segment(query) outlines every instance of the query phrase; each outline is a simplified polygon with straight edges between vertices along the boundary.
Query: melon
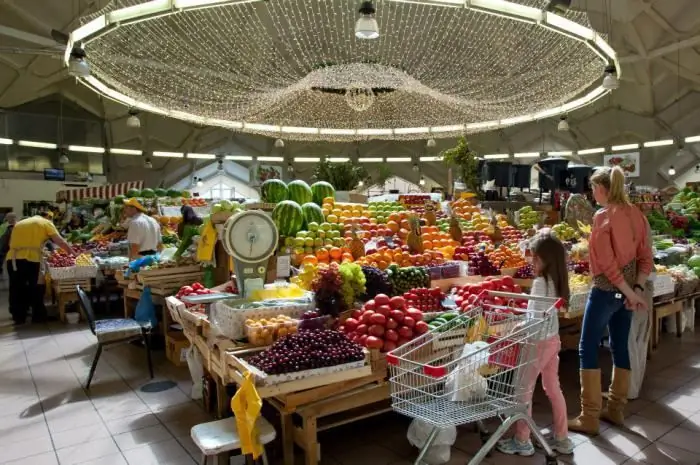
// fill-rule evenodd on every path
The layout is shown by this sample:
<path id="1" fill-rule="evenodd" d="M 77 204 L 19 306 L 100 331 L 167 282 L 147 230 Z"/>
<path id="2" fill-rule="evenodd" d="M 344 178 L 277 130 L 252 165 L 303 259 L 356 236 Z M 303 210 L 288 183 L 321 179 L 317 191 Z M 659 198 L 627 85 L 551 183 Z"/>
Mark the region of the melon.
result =
<path id="1" fill-rule="evenodd" d="M 152 189 L 146 188 L 141 191 L 141 197 L 144 198 L 151 198 L 155 197 L 156 194 L 155 193 Z"/>
<path id="2" fill-rule="evenodd" d="M 171 197 L 172 198 L 177 198 L 182 197 L 182 196 L 181 192 L 173 189 L 171 189 L 167 191 L 167 196 Z"/>
<path id="3" fill-rule="evenodd" d="M 136 198 L 141 197 L 141 193 L 139 190 L 135 189 L 131 189 L 127 191 L 126 196 L 126 197 L 131 198 Z"/>
<path id="4" fill-rule="evenodd" d="M 289 193 L 289 199 L 301 205 L 312 202 L 313 198 L 311 189 L 307 183 L 301 180 L 294 180 L 287 185 Z"/>
<path id="5" fill-rule="evenodd" d="M 166 190 L 161 188 L 158 188 L 154 190 L 156 196 L 159 197 L 163 197 L 167 196 L 167 192 Z"/>
<path id="6" fill-rule="evenodd" d="M 278 179 L 271 179 L 262 183 L 261 188 L 261 200 L 266 203 L 278 203 L 288 199 L 289 195 L 288 189 L 284 182 Z"/>
<path id="7" fill-rule="evenodd" d="M 325 222 L 325 219 L 322 210 L 319 206 L 312 202 L 309 202 L 302 205 L 302 210 L 304 214 L 304 218 L 307 225 L 310 223 L 316 223 L 319 225 Z"/>
<path id="8" fill-rule="evenodd" d="M 298 203 L 290 200 L 285 200 L 278 203 L 272 212 L 272 218 L 276 225 L 281 236 L 292 237 L 303 228 L 304 222 L 304 216 L 302 208 Z"/>
<path id="9" fill-rule="evenodd" d="M 324 181 L 320 181 L 312 184 L 311 189 L 313 197 L 313 202 L 320 206 L 323 204 L 324 199 L 329 198 L 335 198 L 335 188 L 329 183 Z"/>
<path id="10" fill-rule="evenodd" d="M 118 195 L 113 198 L 115 204 L 123 204 L 125 197 L 122 195 Z"/>

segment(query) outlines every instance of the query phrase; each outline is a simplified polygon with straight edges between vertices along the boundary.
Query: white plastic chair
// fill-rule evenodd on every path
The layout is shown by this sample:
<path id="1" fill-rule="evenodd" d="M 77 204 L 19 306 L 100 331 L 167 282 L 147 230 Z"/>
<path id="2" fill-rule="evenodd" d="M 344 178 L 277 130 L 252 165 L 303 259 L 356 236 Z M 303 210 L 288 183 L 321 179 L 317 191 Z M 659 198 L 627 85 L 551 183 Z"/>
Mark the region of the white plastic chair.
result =
<path id="1" fill-rule="evenodd" d="M 200 465 L 206 465 L 209 457 L 217 457 L 224 454 L 228 455 L 232 451 L 239 450 L 241 445 L 237 430 L 236 419 L 232 417 L 224 419 L 195 425 L 191 430 L 191 437 L 195 444 L 200 448 L 202 455 Z M 262 461 L 264 465 L 268 465 L 268 460 L 264 448 L 265 445 L 273 441 L 276 437 L 276 430 L 270 423 L 261 416 L 257 422 L 257 427 L 259 435 L 259 440 L 263 447 Z"/>

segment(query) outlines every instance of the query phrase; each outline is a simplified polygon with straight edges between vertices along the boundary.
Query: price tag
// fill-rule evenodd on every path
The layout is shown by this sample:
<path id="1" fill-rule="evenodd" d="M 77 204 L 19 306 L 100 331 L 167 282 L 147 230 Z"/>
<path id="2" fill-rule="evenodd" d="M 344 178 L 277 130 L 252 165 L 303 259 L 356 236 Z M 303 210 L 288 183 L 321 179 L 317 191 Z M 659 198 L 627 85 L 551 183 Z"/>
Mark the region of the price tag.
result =
<path id="1" fill-rule="evenodd" d="M 277 278 L 288 278 L 290 275 L 291 266 L 290 261 L 290 255 L 281 255 L 277 257 Z"/>

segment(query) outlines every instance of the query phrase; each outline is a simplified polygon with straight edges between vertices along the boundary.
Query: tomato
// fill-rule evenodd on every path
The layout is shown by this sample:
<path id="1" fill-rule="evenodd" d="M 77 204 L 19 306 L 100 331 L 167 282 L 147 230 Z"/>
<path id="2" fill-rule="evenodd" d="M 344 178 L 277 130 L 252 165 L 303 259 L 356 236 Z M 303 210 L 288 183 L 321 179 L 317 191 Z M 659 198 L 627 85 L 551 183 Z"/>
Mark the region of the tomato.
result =
<path id="1" fill-rule="evenodd" d="M 412 317 L 408 316 L 407 315 L 404 319 L 403 324 L 407 327 L 412 327 L 415 325 L 415 321 Z"/>
<path id="2" fill-rule="evenodd" d="M 387 317 L 389 316 L 392 310 L 390 306 L 386 305 L 382 305 L 378 307 L 377 306 L 376 313 L 378 313 Z"/>
<path id="3" fill-rule="evenodd" d="M 414 327 L 414 331 L 418 334 L 422 334 L 426 333 L 429 329 L 429 327 L 427 323 L 423 321 L 417 321 Z"/>
<path id="4" fill-rule="evenodd" d="M 365 303 L 363 308 L 366 310 L 374 310 L 376 306 L 375 301 L 376 300 L 369 300 L 366 302 Z"/>
<path id="5" fill-rule="evenodd" d="M 349 331 L 355 331 L 359 325 L 359 321 L 354 318 L 349 318 L 345 320 L 345 326 L 348 330 Z"/>
<path id="6" fill-rule="evenodd" d="M 393 329 L 389 329 L 385 332 L 384 336 L 386 340 L 395 342 L 398 341 L 399 337 L 398 333 L 394 330 Z"/>
<path id="7" fill-rule="evenodd" d="M 201 283 L 197 282 L 193 283 L 192 286 L 191 286 L 193 290 L 200 290 L 204 289 L 204 287 Z"/>
<path id="8" fill-rule="evenodd" d="M 390 315 L 390 317 L 396 321 L 396 322 L 400 323 L 403 321 L 404 317 L 404 313 L 400 310 L 391 310 Z"/>
<path id="9" fill-rule="evenodd" d="M 356 332 L 361 335 L 367 334 L 368 328 L 369 327 L 365 324 L 359 324 L 356 329 Z"/>
<path id="10" fill-rule="evenodd" d="M 384 341 L 382 349 L 382 352 L 389 352 L 396 349 L 397 347 L 396 343 L 392 341 L 386 340 L 388 341 Z"/>
<path id="11" fill-rule="evenodd" d="M 413 331 L 410 327 L 406 326 L 401 326 L 398 330 L 399 337 L 410 340 L 413 336 Z"/>
<path id="12" fill-rule="evenodd" d="M 383 347 L 384 343 L 380 338 L 373 336 L 368 336 L 364 342 L 366 347 L 372 349 L 372 348 L 376 349 L 380 349 Z"/>
<path id="13" fill-rule="evenodd" d="M 388 318 L 385 325 L 387 329 L 396 329 L 399 325 L 397 321 L 390 317 L 391 318 Z"/>
<path id="14" fill-rule="evenodd" d="M 405 308 L 406 304 L 405 298 L 398 296 L 390 298 L 390 304 L 391 308 L 396 309 L 400 309 L 398 310 Z"/>
<path id="15" fill-rule="evenodd" d="M 375 314 L 375 312 L 371 310 L 369 310 L 364 312 L 361 318 L 361 320 L 363 323 L 370 324 L 371 320 L 371 316 Z"/>
<path id="16" fill-rule="evenodd" d="M 421 311 L 417 309 L 413 308 L 408 308 L 405 312 L 407 316 L 412 318 L 415 322 L 420 321 L 423 319 L 423 315 Z"/>
<path id="17" fill-rule="evenodd" d="M 383 294 L 377 294 L 375 297 L 374 301 L 376 305 L 389 305 L 390 303 L 390 299 L 387 295 Z"/>
<path id="18" fill-rule="evenodd" d="M 380 337 L 383 336 L 385 331 L 383 326 L 377 324 L 371 325 L 368 330 L 368 334 L 372 336 Z"/>

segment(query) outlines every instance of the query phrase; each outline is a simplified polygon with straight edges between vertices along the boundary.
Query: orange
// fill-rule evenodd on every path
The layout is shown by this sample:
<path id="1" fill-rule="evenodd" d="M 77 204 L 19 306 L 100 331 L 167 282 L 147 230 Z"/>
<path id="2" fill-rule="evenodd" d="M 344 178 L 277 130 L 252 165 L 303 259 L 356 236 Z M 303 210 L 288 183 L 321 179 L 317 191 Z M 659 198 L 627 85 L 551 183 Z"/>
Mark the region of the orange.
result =
<path id="1" fill-rule="evenodd" d="M 352 254 L 348 253 L 343 253 L 342 256 L 342 261 L 345 262 L 353 262 L 354 260 Z"/>
<path id="2" fill-rule="evenodd" d="M 391 213 L 388 218 L 389 222 L 393 222 L 398 223 L 401 221 L 401 216 L 397 213 Z"/>
<path id="3" fill-rule="evenodd" d="M 316 265 L 318 264 L 318 260 L 316 256 L 312 255 L 306 255 L 302 260 L 302 264 L 305 265 L 305 264 Z"/>
<path id="4" fill-rule="evenodd" d="M 423 241 L 423 248 L 426 249 L 432 249 L 433 247 L 433 243 L 430 241 L 427 240 Z"/>
<path id="5" fill-rule="evenodd" d="M 388 229 L 389 229 L 394 233 L 395 233 L 399 232 L 399 226 L 398 222 L 394 220 L 390 220 L 387 224 Z"/>
<path id="6" fill-rule="evenodd" d="M 335 260 L 340 259 L 342 256 L 342 252 L 340 248 L 336 247 L 332 247 L 330 250 L 330 257 Z"/>
<path id="7" fill-rule="evenodd" d="M 322 248 L 323 249 L 319 249 L 316 253 L 316 257 L 317 257 L 319 261 L 326 261 L 326 263 L 329 259 L 329 253 L 326 249 Z"/>

